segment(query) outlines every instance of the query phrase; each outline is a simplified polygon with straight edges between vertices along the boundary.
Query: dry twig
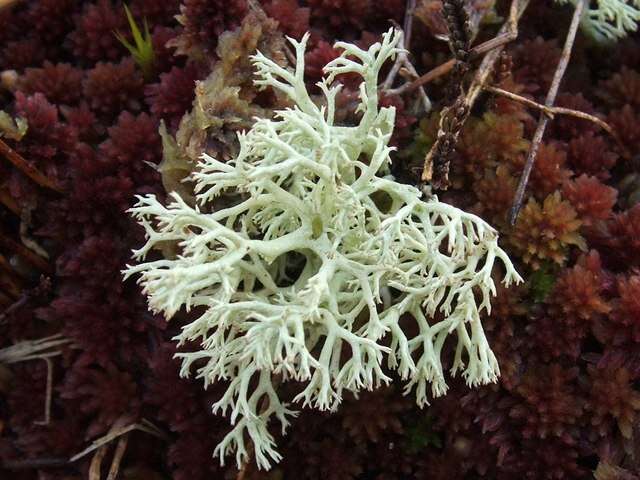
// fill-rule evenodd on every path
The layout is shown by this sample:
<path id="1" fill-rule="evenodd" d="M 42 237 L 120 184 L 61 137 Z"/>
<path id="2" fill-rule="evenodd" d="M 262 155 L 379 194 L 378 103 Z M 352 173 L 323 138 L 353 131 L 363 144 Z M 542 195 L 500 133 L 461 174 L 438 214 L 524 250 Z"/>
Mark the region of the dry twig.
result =
<path id="1" fill-rule="evenodd" d="M 575 38 L 585 4 L 586 0 L 582 0 L 575 5 L 574 14 L 567 35 L 560 59 L 556 68 L 553 79 L 545 100 L 545 107 L 549 108 L 553 107 L 560 85 L 570 59 Z M 522 206 L 525 191 L 532 168 L 549 119 L 548 115 L 543 112 L 540 115 L 536 130 L 533 137 L 531 145 L 519 183 L 517 188 L 512 207 L 510 211 L 508 220 L 511 225 L 515 224 L 519 212 Z"/>
<path id="2" fill-rule="evenodd" d="M 0 363 L 4 363 L 9 364 L 38 359 L 45 361 L 47 365 L 47 381 L 45 403 L 44 420 L 34 422 L 40 425 L 47 425 L 50 421 L 50 417 L 52 397 L 53 371 L 53 365 L 50 359 L 63 353 L 57 348 L 70 343 L 72 341 L 59 334 L 55 335 L 32 341 L 23 341 L 0 350 Z"/>
<path id="3" fill-rule="evenodd" d="M 13 165 L 39 185 L 59 193 L 63 191 L 59 185 L 38 170 L 28 162 L 17 152 L 1 139 L 0 140 L 0 154 L 4 155 Z"/>
<path id="4" fill-rule="evenodd" d="M 44 258 L 25 246 L 13 240 L 9 237 L 0 232 L 0 246 L 22 257 L 30 264 L 38 270 L 42 272 L 51 273 L 52 268 L 45 258 Z"/>
<path id="5" fill-rule="evenodd" d="M 564 115 L 571 116 L 595 123 L 613 137 L 616 142 L 621 143 L 621 141 L 613 128 L 599 117 L 577 110 L 561 107 L 554 106 L 550 107 L 539 103 L 533 100 L 497 87 L 487 86 L 484 90 L 503 96 L 512 100 L 526 105 L 542 111 L 550 120 L 554 119 L 555 115 Z"/>
<path id="6" fill-rule="evenodd" d="M 418 77 L 417 71 L 409 59 L 409 50 L 411 39 L 416 0 L 407 0 L 401 38 L 398 45 L 401 50 L 381 87 L 382 90 L 391 95 L 397 95 L 401 88 L 395 89 L 391 88 L 398 74 L 405 76 L 409 76 L 414 79 Z M 424 89 L 420 87 L 419 94 L 424 111 L 428 113 L 432 107 L 431 102 Z"/>
<path id="7" fill-rule="evenodd" d="M 30 459 L 12 460 L 6 461 L 1 464 L 3 469 L 12 470 L 43 469 L 44 468 L 61 467 L 66 466 L 68 462 L 66 458 L 36 458 L 34 459 Z"/>
<path id="8" fill-rule="evenodd" d="M 114 428 L 108 433 L 92 442 L 89 446 L 69 459 L 69 462 L 72 463 L 76 461 L 90 453 L 111 442 L 115 439 L 132 431 L 139 430 L 162 439 L 168 442 L 168 437 L 164 432 L 144 418 L 140 423 L 129 424 L 129 425 L 119 428 L 118 427 Z"/>

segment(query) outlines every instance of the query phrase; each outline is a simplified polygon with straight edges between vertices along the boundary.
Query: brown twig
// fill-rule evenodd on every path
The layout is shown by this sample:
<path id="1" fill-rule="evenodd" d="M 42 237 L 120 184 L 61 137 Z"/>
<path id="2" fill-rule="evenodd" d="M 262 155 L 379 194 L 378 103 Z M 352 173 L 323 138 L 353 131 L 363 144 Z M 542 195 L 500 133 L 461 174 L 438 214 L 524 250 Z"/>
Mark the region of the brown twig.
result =
<path id="1" fill-rule="evenodd" d="M 508 220 L 511 225 L 515 224 L 524 199 L 524 195 L 531 171 L 534 165 L 536 156 L 546 128 L 549 118 L 543 111 L 540 115 L 536 130 L 533 137 L 531 145 L 519 183 L 517 188 L 512 207 L 510 211 Z M 553 79 L 545 100 L 545 106 L 549 108 L 553 107 L 559 88 L 561 82 L 569 62 L 575 38 L 585 4 L 586 0 L 582 0 L 575 5 L 574 14 L 567 35 L 560 59 L 556 68 Z"/>
<path id="2" fill-rule="evenodd" d="M 484 89 L 512 100 L 540 110 L 552 120 L 557 115 L 564 115 L 571 116 L 595 123 L 613 137 L 619 144 L 621 141 L 613 128 L 599 117 L 577 110 L 555 106 L 549 107 L 522 96 L 494 86 L 488 86 Z"/>
<path id="3" fill-rule="evenodd" d="M 128 433 L 120 438 L 118 442 L 115 450 L 110 468 L 106 480 L 115 480 L 119 472 L 121 462 L 127 447 L 128 441 Z"/>
<path id="4" fill-rule="evenodd" d="M 415 8 L 416 0 L 407 0 L 403 25 L 403 40 L 404 48 L 409 49 L 412 33 L 413 19 Z M 400 69 L 403 65 L 404 61 L 403 54 L 405 58 L 407 54 L 406 52 L 402 52 L 397 57 L 384 82 L 383 83 L 382 88 L 386 90 L 390 89 Z"/>
<path id="5" fill-rule="evenodd" d="M 18 205 L 13 198 L 9 193 L 7 189 L 3 188 L 0 188 L 0 201 L 4 206 L 15 214 L 20 216 L 20 209 Z"/>
<path id="6" fill-rule="evenodd" d="M 37 425 L 41 425 L 45 426 L 50 424 L 51 413 L 53 378 L 53 363 L 49 357 L 45 357 L 41 359 L 46 362 L 47 368 L 47 379 L 46 384 L 45 403 L 44 420 L 33 422 Z"/>
<path id="7" fill-rule="evenodd" d="M 391 95 L 397 95 L 398 89 L 392 89 L 393 84 L 398 74 L 404 77 L 410 77 L 414 79 L 418 77 L 417 71 L 409 59 L 409 50 L 411 39 L 412 31 L 416 0 L 407 0 L 402 32 L 398 46 L 402 50 L 398 54 L 394 63 L 381 87 L 382 90 Z M 431 102 L 424 89 L 420 88 L 419 93 L 419 97 L 425 112 L 429 112 L 432 107 Z"/>
<path id="8" fill-rule="evenodd" d="M 16 273 L 11 265 L 4 255 L 0 254 L 0 288 L 3 290 L 5 294 L 11 296 L 15 301 L 21 297 L 21 293 L 23 289 L 23 283 L 20 277 Z"/>
<path id="9" fill-rule="evenodd" d="M 102 462 L 107 452 L 107 446 L 105 445 L 97 450 L 93 456 L 90 465 L 88 473 L 88 480 L 101 480 L 101 472 Z"/>
<path id="10" fill-rule="evenodd" d="M 4 155 L 13 165 L 39 185 L 59 193 L 63 191 L 59 185 L 38 170 L 23 158 L 19 153 L 14 150 L 1 139 L 0 140 L 0 154 Z"/>
<path id="11" fill-rule="evenodd" d="M 103 436 L 93 441 L 87 448 L 70 458 L 69 461 L 71 463 L 76 461 L 90 453 L 101 448 L 111 442 L 115 439 L 134 430 L 138 430 L 160 438 L 164 440 L 168 440 L 167 435 L 149 421 L 143 419 L 140 423 L 136 423 L 121 427 L 112 428 L 110 432 Z"/>
<path id="12" fill-rule="evenodd" d="M 24 258 L 27 262 L 40 271 L 50 273 L 52 269 L 51 265 L 43 258 L 25 246 L 17 242 L 0 232 L 0 247 L 3 247 L 16 254 Z"/>
<path id="13" fill-rule="evenodd" d="M 10 7 L 19 2 L 19 0 L 0 0 L 0 11 L 1 11 L 6 8 Z"/>
<path id="14" fill-rule="evenodd" d="M 66 458 L 37 458 L 33 459 L 11 460 L 2 462 L 2 468 L 9 470 L 19 470 L 36 469 L 67 466 L 68 462 Z"/>

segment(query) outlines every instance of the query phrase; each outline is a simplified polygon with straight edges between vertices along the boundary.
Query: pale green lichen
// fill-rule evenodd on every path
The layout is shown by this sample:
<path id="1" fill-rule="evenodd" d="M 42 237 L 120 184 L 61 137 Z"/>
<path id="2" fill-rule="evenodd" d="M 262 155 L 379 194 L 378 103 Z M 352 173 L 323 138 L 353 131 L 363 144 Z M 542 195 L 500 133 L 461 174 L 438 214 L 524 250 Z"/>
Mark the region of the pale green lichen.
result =
<path id="1" fill-rule="evenodd" d="M 584 31 L 600 42 L 614 41 L 624 37 L 629 33 L 637 30 L 640 19 L 640 0 L 594 0 L 587 2 L 582 15 L 581 24 Z M 555 0 L 561 4 L 572 3 L 574 5 L 584 0 Z"/>
<path id="2" fill-rule="evenodd" d="M 182 354 L 182 375 L 188 375 L 193 364 L 206 385 L 219 380 L 229 382 L 226 392 L 214 406 L 214 412 L 229 413 L 233 428 L 214 452 L 222 459 L 235 450 L 238 466 L 248 459 L 246 438 L 252 439 L 257 465 L 263 469 L 281 458 L 267 424 L 275 416 L 284 431 L 295 412 L 277 396 L 276 383 L 291 380 L 303 382 L 304 387 L 294 401 L 323 410 L 337 408 L 345 391 L 356 392 L 391 382 L 384 365 L 406 381 L 406 394 L 415 387 L 418 405 L 427 404 L 427 386 L 436 397 L 447 391 L 441 354 L 445 340 L 455 332 L 457 340 L 451 374 L 461 371 L 470 387 L 497 381 L 499 366 L 487 342 L 480 321 L 480 311 L 490 311 L 490 297 L 496 293 L 491 274 L 496 259 L 504 264 L 504 284 L 521 281 L 504 251 L 499 248 L 497 232 L 478 217 L 431 198 L 423 202 L 419 189 L 398 183 L 389 174 L 389 142 L 395 119 L 394 107 L 378 107 L 377 79 L 384 62 L 398 53 L 399 32 L 391 31 L 366 51 L 348 43 L 335 44 L 344 53 L 325 67 L 328 77 L 319 83 L 326 104 L 319 108 L 309 96 L 303 80 L 306 35 L 300 43 L 290 39 L 298 58 L 293 72 L 258 53 L 252 58 L 262 86 L 274 88 L 289 96 L 295 107 L 277 112 L 275 119 L 258 119 L 250 131 L 239 135 L 240 151 L 236 159 L 225 164 L 204 154 L 195 175 L 197 206 L 193 209 L 176 193 L 167 207 L 152 195 L 141 197 L 131 212 L 146 229 L 147 243 L 133 254 L 141 262 L 150 251 L 167 242 L 177 243 L 179 255 L 127 267 L 126 276 L 138 273 L 151 309 L 170 318 L 180 309 L 195 310 L 197 318 L 183 327 L 177 341 L 200 343 L 201 350 Z M 336 75 L 343 73 L 360 74 L 360 122 L 354 126 L 334 125 L 335 98 L 340 86 L 331 86 Z"/>

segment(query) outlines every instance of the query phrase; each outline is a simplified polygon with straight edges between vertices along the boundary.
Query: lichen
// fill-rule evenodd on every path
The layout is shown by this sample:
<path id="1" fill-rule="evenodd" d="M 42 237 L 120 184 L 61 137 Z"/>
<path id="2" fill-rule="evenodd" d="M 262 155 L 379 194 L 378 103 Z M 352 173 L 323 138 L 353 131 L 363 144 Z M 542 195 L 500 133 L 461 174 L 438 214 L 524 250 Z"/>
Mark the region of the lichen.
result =
<path id="1" fill-rule="evenodd" d="M 293 401 L 322 410 L 336 410 L 345 391 L 372 390 L 391 381 L 388 370 L 395 370 L 406 383 L 406 394 L 414 388 L 418 406 L 427 404 L 427 386 L 435 398 L 448 391 L 441 356 L 445 340 L 455 332 L 457 340 L 451 374 L 461 372 L 469 387 L 497 381 L 499 366 L 482 329 L 479 313 L 490 310 L 490 300 L 496 289 L 491 275 L 496 259 L 504 264 L 504 284 L 521 281 L 506 253 L 498 246 L 498 232 L 478 217 L 431 198 L 423 200 L 417 187 L 397 183 L 389 173 L 391 148 L 388 144 L 394 127 L 395 108 L 378 106 L 377 77 L 384 63 L 398 53 L 399 32 L 391 30 L 366 51 L 348 43 L 335 43 L 343 53 L 324 68 L 327 75 L 318 85 L 326 102 L 322 107 L 313 102 L 304 85 L 304 55 L 308 34 L 299 42 L 289 38 L 297 54 L 294 72 L 258 53 L 252 57 L 262 87 L 272 87 L 289 97 L 295 107 L 278 111 L 273 119 L 258 119 L 249 131 L 238 135 L 240 147 L 237 157 L 226 164 L 203 153 L 194 178 L 197 204 L 192 208 L 175 191 L 166 207 L 154 195 L 140 196 L 131 212 L 146 231 L 146 243 L 133 254 L 140 264 L 126 267 L 125 276 L 138 274 L 151 309 L 171 318 L 183 307 L 196 315 L 175 339 L 181 344 L 200 344 L 200 350 L 177 354 L 183 360 L 181 374 L 186 377 L 194 365 L 206 386 L 220 379 L 228 382 L 225 394 L 214 406 L 214 412 L 229 413 L 233 428 L 214 451 L 221 459 L 235 451 L 238 466 L 248 459 L 247 437 L 252 440 L 255 459 L 261 469 L 281 459 L 267 423 L 277 417 L 284 432 L 296 413 L 278 395 L 277 384 L 293 379 L 305 386 Z M 335 99 L 341 85 L 333 85 L 334 76 L 347 73 L 361 76 L 358 125 L 344 126 L 334 124 Z M 167 242 L 177 244 L 179 255 L 145 262 L 146 254 Z"/>

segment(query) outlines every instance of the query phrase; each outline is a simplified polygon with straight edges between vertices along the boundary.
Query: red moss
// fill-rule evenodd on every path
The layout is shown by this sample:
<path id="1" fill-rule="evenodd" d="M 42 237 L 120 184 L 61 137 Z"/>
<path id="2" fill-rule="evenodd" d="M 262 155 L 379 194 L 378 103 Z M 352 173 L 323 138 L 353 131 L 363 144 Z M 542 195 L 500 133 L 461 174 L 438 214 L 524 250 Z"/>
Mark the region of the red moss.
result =
<path id="1" fill-rule="evenodd" d="M 515 195 L 517 184 L 517 180 L 506 165 L 501 165 L 495 171 L 491 170 L 487 170 L 484 176 L 473 183 L 473 188 L 478 200 L 474 209 L 484 217 L 491 220 L 493 224 L 503 224 L 506 219 L 506 215 Z"/>
<path id="2" fill-rule="evenodd" d="M 605 296 L 609 280 L 608 276 L 602 269 L 600 257 L 597 251 L 592 251 L 587 255 L 583 255 L 574 267 L 562 271 L 552 290 L 547 297 L 546 308 L 537 318 L 533 318 L 527 327 L 528 334 L 536 340 L 531 353 L 547 360 L 552 357 L 566 356 L 573 359 L 577 358 L 581 351 L 582 342 L 589 332 L 594 322 L 602 318 L 612 310 Z"/>
<path id="3" fill-rule="evenodd" d="M 558 62 L 561 54 L 561 50 L 558 46 L 556 40 L 545 40 L 541 37 L 536 37 L 535 39 L 523 41 L 513 48 L 514 66 L 514 80 L 525 87 L 526 91 L 538 94 L 542 94 L 546 92 L 550 85 Z"/>
<path id="4" fill-rule="evenodd" d="M 47 456 L 52 457 L 70 457 L 82 450 L 86 443 L 84 438 L 85 432 L 85 427 L 78 417 L 73 409 L 68 409 L 63 418 L 53 418 L 48 425 L 33 425 L 20 432 L 16 444 L 22 451 L 35 458 Z"/>
<path id="5" fill-rule="evenodd" d="M 385 433 L 401 434 L 403 430 L 400 418 L 411 408 L 411 403 L 406 399 L 398 396 L 398 392 L 395 392 L 393 388 L 385 388 L 375 392 L 365 392 L 356 399 L 350 399 L 343 404 L 341 410 L 342 426 L 350 436 L 360 442 L 378 442 Z M 362 422 L 362 417 L 370 419 L 366 422 Z"/>
<path id="6" fill-rule="evenodd" d="M 137 187 L 149 187 L 157 183 L 159 176 L 150 164 L 157 164 L 161 157 L 161 142 L 157 132 L 158 125 L 156 120 L 144 113 L 136 116 L 124 111 L 119 117 L 116 124 L 108 129 L 109 138 L 99 146 L 99 154 L 110 161 L 116 173 L 121 170 L 127 172 L 119 174 L 133 178 Z"/>
<path id="7" fill-rule="evenodd" d="M 531 366 L 516 389 L 521 402 L 510 409 L 510 417 L 515 419 L 521 424 L 522 434 L 525 439 L 556 437 L 571 445 L 574 441 L 572 433 L 582 413 L 583 407 L 579 394 L 576 390 L 574 380 L 578 374 L 578 368 L 567 368 L 559 364 Z"/>
<path id="8" fill-rule="evenodd" d="M 86 3 L 82 12 L 75 20 L 76 28 L 69 34 L 68 38 L 74 55 L 89 62 L 95 62 L 101 60 L 116 60 L 126 53 L 124 46 L 119 42 L 113 32 L 117 31 L 126 32 L 128 28 L 123 8 L 121 4 L 114 5 L 110 0 L 98 0 L 94 3 Z"/>
<path id="9" fill-rule="evenodd" d="M 20 78 L 19 89 L 26 94 L 41 93 L 46 96 L 48 100 L 54 103 L 70 105 L 75 104 L 79 99 L 81 95 L 81 85 L 83 77 L 83 71 L 65 63 L 54 64 L 46 60 L 41 68 L 26 68 L 24 75 Z"/>
<path id="10" fill-rule="evenodd" d="M 640 203 L 630 209 L 618 214 L 614 214 L 612 218 L 604 225 L 598 235 L 599 237 L 598 242 L 608 248 L 605 254 L 615 260 L 624 268 L 636 266 L 640 264 Z"/>
<path id="11" fill-rule="evenodd" d="M 85 103 L 83 103 L 79 106 L 75 107 L 70 107 L 62 106 L 60 110 L 64 117 L 67 123 L 77 131 L 79 140 L 87 142 L 94 142 L 103 134 L 105 130 L 97 120 L 96 116 Z"/>
<path id="12" fill-rule="evenodd" d="M 576 317 L 581 320 L 590 321 L 608 313 L 611 309 L 603 295 L 608 286 L 609 280 L 608 276 L 603 269 L 599 253 L 593 249 L 587 255 L 582 255 L 575 266 L 562 272 L 555 285 L 549 301 L 554 313 L 558 318 L 568 320 Z"/>
<path id="13" fill-rule="evenodd" d="M 619 278 L 617 284 L 618 298 L 614 300 L 611 320 L 617 324 L 617 333 L 615 331 L 616 343 L 620 342 L 621 337 L 625 337 L 636 343 L 640 343 L 640 274 L 634 274 L 627 277 L 623 277 Z"/>
<path id="14" fill-rule="evenodd" d="M 499 116 L 491 112 L 486 112 L 481 119 L 470 118 L 461 135 L 457 150 L 459 152 L 465 173 L 471 175 L 472 179 L 483 177 L 485 169 L 492 169 L 507 161 L 516 162 L 527 150 L 529 146 L 529 141 L 523 138 L 524 132 L 523 123 L 516 117 L 508 115 Z"/>
<path id="15" fill-rule="evenodd" d="M 558 143 L 541 143 L 536 158 L 529 182 L 529 190 L 537 198 L 541 200 L 555 191 L 565 182 L 570 178 L 571 173 L 565 166 L 567 157 L 566 153 Z M 518 172 L 523 168 L 525 158 L 521 156 L 515 158 L 513 162 Z"/>
<path id="16" fill-rule="evenodd" d="M 91 110 L 100 116 L 113 117 L 123 110 L 138 111 L 141 106 L 140 98 L 143 91 L 143 77 L 131 59 L 125 59 L 118 63 L 99 63 L 89 71 L 83 85 L 83 92 Z"/>
<path id="17" fill-rule="evenodd" d="M 181 63 L 181 58 L 176 56 L 174 47 L 171 45 L 178 35 L 178 28 L 171 28 L 160 25 L 153 28 L 151 32 L 151 40 L 154 52 L 154 59 L 153 70 L 155 74 L 169 71 L 174 66 Z"/>
<path id="18" fill-rule="evenodd" d="M 351 25 L 362 29 L 365 25 L 365 20 L 370 12 L 371 0 L 357 0 L 353 1 L 347 0 L 309 0 L 308 4 L 311 8 L 311 16 L 327 23 L 333 26 L 340 26 Z"/>
<path id="19" fill-rule="evenodd" d="M 616 202 L 618 193 L 616 189 L 607 186 L 602 183 L 595 177 L 590 177 L 584 174 L 579 177 L 566 183 L 563 187 L 563 195 L 573 206 L 577 212 L 583 224 L 588 226 L 599 220 L 606 220 L 612 215 L 612 209 Z"/>
<path id="20" fill-rule="evenodd" d="M 279 22 L 279 28 L 288 36 L 299 39 L 310 29 L 309 23 L 310 11 L 309 7 L 300 7 L 298 0 L 272 0 L 264 6 L 267 14 Z"/>
<path id="21" fill-rule="evenodd" d="M 21 70 L 27 67 L 40 65 L 47 56 L 47 52 L 38 39 L 28 37 L 23 39 L 8 42 L 3 45 L 1 55 L 3 69 L 9 69 Z"/>
<path id="22" fill-rule="evenodd" d="M 172 440 L 167 453 L 167 460 L 174 480 L 188 480 L 212 478 L 222 478 L 223 472 L 217 461 L 212 460 L 212 453 L 215 448 L 217 441 L 211 427 L 200 416 L 192 421 L 191 427 Z"/>
<path id="23" fill-rule="evenodd" d="M 540 268 L 541 262 L 549 260 L 561 265 L 565 263 L 569 246 L 576 246 L 585 250 L 584 240 L 578 232 L 581 223 L 574 208 L 557 193 L 546 197 L 542 205 L 532 199 L 527 204 L 521 212 L 515 227 L 510 236 L 510 242 L 522 257 L 523 261 L 536 270 Z"/>
<path id="24" fill-rule="evenodd" d="M 184 113 L 190 110 L 195 94 L 195 82 L 197 78 L 197 72 L 194 66 L 188 66 L 184 68 L 173 67 L 169 72 L 160 75 L 160 82 L 150 85 L 145 88 L 146 101 L 149 106 L 152 113 L 158 118 L 164 120 L 175 128 L 178 124 Z"/>
<path id="25" fill-rule="evenodd" d="M 18 91 L 15 104 L 16 113 L 27 120 L 29 127 L 27 133 L 23 139 L 15 145 L 16 150 L 20 153 L 29 161 L 33 162 L 37 168 L 52 178 L 61 179 L 65 173 L 61 170 L 60 165 L 75 148 L 77 134 L 74 129 L 60 122 L 57 108 L 53 105 L 39 92 L 29 97 Z"/>
<path id="26" fill-rule="evenodd" d="M 601 180 L 607 180 L 610 176 L 610 171 L 614 166 L 618 159 L 618 155 L 612 151 L 609 144 L 602 136 L 588 132 L 585 134 L 575 138 L 570 141 L 568 147 L 568 156 L 569 164 L 577 175 L 584 174 L 594 176 Z"/>
<path id="27" fill-rule="evenodd" d="M 626 368 L 604 369 L 589 365 L 588 370 L 590 381 L 589 395 L 586 408 L 589 414 L 591 424 L 601 436 L 611 435 L 611 423 L 616 422 L 619 429 L 623 436 L 628 439 L 632 437 L 633 428 L 638 417 L 637 413 L 640 409 L 640 392 L 634 389 L 632 383 L 633 379 Z"/>
<path id="28" fill-rule="evenodd" d="M 196 57 L 204 56 L 202 60 L 209 56 L 215 55 L 215 51 L 218 41 L 218 37 L 227 30 L 232 30 L 238 26 L 248 10 L 247 2 L 243 0 L 183 0 L 180 9 L 180 14 L 177 18 L 184 29 L 180 36 L 180 42 L 179 52 L 187 54 L 191 49 L 196 53 Z"/>
<path id="29" fill-rule="evenodd" d="M 131 10 L 135 18 L 146 19 L 149 26 L 151 27 L 160 24 L 167 24 L 175 23 L 175 15 L 179 13 L 180 0 L 165 0 L 161 1 L 153 0 L 132 0 L 129 4 Z"/>
<path id="30" fill-rule="evenodd" d="M 34 32 L 39 39 L 48 44 L 54 44 L 59 45 L 66 34 L 73 26 L 72 15 L 77 3 L 76 0 L 40 0 L 36 2 L 29 2 L 29 7 L 26 15 L 30 30 Z"/>
<path id="31" fill-rule="evenodd" d="M 86 431 L 87 440 L 105 433 L 122 417 L 126 419 L 125 424 L 136 420 L 139 412 L 140 402 L 137 396 L 137 387 L 130 373 L 122 371 L 111 364 L 107 364 L 104 368 L 87 367 L 77 363 L 67 374 L 64 383 L 61 388 L 61 398 L 68 400 L 75 401 L 77 405 L 77 414 L 89 418 L 90 424 Z"/>
<path id="32" fill-rule="evenodd" d="M 579 463 L 580 450 L 576 447 L 558 439 L 532 439 L 523 441 L 505 460 L 501 473 L 497 478 L 505 479 L 522 478 L 529 480 L 553 480 L 584 479 L 589 477 L 589 472 Z"/>
<path id="33" fill-rule="evenodd" d="M 626 105 L 620 109 L 612 111 L 608 117 L 609 124 L 613 127 L 627 149 L 633 154 L 640 152 L 640 116 L 630 105 Z"/>
<path id="34" fill-rule="evenodd" d="M 176 351 L 174 343 L 164 342 L 157 346 L 149 361 L 150 374 L 145 395 L 145 402 L 158 408 L 158 419 L 168 425 L 173 432 L 188 432 L 194 419 L 203 413 L 200 398 L 200 385 L 179 378 L 180 364 L 179 360 L 174 358 Z"/>
<path id="35" fill-rule="evenodd" d="M 334 48 L 330 43 L 323 41 L 319 41 L 314 47 L 309 49 L 305 54 L 305 79 L 309 84 L 314 84 L 323 77 L 323 69 L 326 64 L 340 56 L 340 51 Z"/>
<path id="36" fill-rule="evenodd" d="M 504 115 L 511 116 L 518 119 L 526 124 L 531 124 L 535 121 L 534 117 L 527 106 L 520 102 L 513 101 L 506 97 L 501 95 L 495 95 L 491 102 L 491 110 L 500 116 Z M 509 92 L 526 96 L 525 87 L 515 82 L 510 70 L 502 73 L 507 77 L 496 79 L 498 87 Z"/>
<path id="37" fill-rule="evenodd" d="M 107 284 L 112 291 L 107 292 L 80 290 L 84 279 L 82 278 L 75 281 L 68 281 L 57 299 L 53 301 L 48 309 L 40 315 L 44 318 L 64 323 L 63 333 L 74 341 L 80 349 L 79 360 L 84 364 L 97 363 L 101 365 L 107 365 L 117 359 L 128 361 L 145 351 L 144 336 L 137 334 L 154 325 L 154 318 L 145 312 L 143 303 L 137 297 L 135 289 L 125 292 L 124 288 L 116 283 L 113 277 Z"/>
<path id="38" fill-rule="evenodd" d="M 582 137 L 587 134 L 600 131 L 600 128 L 593 122 L 568 115 L 557 115 L 549 125 L 549 130 L 552 136 L 554 133 L 564 139 L 570 139 L 578 137 Z M 564 92 L 559 94 L 556 100 L 555 105 L 559 107 L 567 108 L 579 111 L 593 115 L 597 113 L 592 103 L 588 100 L 580 93 L 576 94 Z"/>
<path id="39" fill-rule="evenodd" d="M 636 107 L 640 105 L 640 72 L 628 68 L 624 65 L 620 71 L 607 80 L 600 83 L 600 96 L 612 106 L 618 108 L 628 104 Z"/>
<path id="40" fill-rule="evenodd" d="M 389 18 L 401 23 L 405 8 L 404 2 L 400 0 L 382 0 L 375 2 L 371 0 L 309 0 L 308 4 L 311 8 L 311 17 L 321 22 L 326 23 L 333 27 L 350 28 L 355 27 L 359 30 L 366 28 L 371 29 L 375 23 L 385 23 Z"/>

